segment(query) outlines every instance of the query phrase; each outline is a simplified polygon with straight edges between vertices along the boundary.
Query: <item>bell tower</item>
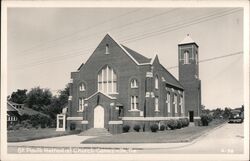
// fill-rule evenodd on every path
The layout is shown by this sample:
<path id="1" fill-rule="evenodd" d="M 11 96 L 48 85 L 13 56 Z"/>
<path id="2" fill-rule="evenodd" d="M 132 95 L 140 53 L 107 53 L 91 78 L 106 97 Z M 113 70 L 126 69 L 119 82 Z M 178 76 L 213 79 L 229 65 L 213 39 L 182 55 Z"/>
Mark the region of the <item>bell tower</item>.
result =
<path id="1" fill-rule="evenodd" d="M 183 85 L 184 89 L 184 93 L 185 101 L 184 99 L 185 111 L 185 116 L 189 116 L 190 122 L 193 122 L 195 118 L 200 116 L 201 102 L 201 82 L 199 78 L 199 58 L 198 51 L 199 47 L 192 39 L 188 34 L 178 45 L 179 75 L 179 82 Z"/>

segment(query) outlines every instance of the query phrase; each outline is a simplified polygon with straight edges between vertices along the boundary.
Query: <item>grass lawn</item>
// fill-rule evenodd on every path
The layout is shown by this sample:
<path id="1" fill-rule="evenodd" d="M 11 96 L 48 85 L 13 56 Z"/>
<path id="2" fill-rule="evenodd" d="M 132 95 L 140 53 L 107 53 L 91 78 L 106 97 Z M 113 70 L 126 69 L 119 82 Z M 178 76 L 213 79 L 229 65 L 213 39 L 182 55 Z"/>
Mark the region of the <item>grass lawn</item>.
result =
<path id="1" fill-rule="evenodd" d="M 43 129 L 23 129 L 12 131 L 8 131 L 7 134 L 7 138 L 8 142 L 17 142 L 33 140 L 47 138 L 61 136 L 73 134 L 80 133 L 76 131 L 56 131 L 56 129 L 54 128 L 45 128 Z"/>
<path id="2" fill-rule="evenodd" d="M 95 138 L 91 138 L 86 140 L 82 142 L 84 144 L 89 143 L 93 144 L 94 143 L 98 144 L 113 143 L 172 143 L 183 142 L 187 142 L 191 141 L 200 136 L 205 132 L 214 128 L 223 123 L 221 120 L 215 120 L 211 122 L 209 126 L 202 126 L 186 127 L 181 129 L 171 130 L 159 131 L 155 133 L 151 132 L 133 132 L 125 133 L 109 136 L 103 136 Z"/>

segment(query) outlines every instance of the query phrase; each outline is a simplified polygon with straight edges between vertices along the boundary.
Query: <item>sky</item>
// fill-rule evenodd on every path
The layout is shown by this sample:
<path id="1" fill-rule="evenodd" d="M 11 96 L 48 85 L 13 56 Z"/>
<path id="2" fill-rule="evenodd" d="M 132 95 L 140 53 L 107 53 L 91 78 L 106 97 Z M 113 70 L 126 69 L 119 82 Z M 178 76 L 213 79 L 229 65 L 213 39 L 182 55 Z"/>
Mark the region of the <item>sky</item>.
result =
<path id="1" fill-rule="evenodd" d="M 158 54 L 160 62 L 178 79 L 178 68 L 171 68 L 178 65 L 178 45 L 188 33 L 199 46 L 199 61 L 236 53 L 243 51 L 243 10 L 239 8 L 9 8 L 7 12 L 7 74 L 7 93 L 10 94 L 18 89 L 30 89 L 34 87 L 49 88 L 55 95 L 58 90 L 63 89 L 70 80 L 70 72 L 76 71 L 81 64 L 86 62 L 89 57 L 105 35 L 109 33 L 119 42 L 147 57 L 152 58 L 154 54 Z M 202 99 L 202 104 L 209 109 L 229 107 L 234 108 L 243 105 L 243 54 L 234 55 L 199 63 L 200 67 L 199 78 L 201 79 Z"/>

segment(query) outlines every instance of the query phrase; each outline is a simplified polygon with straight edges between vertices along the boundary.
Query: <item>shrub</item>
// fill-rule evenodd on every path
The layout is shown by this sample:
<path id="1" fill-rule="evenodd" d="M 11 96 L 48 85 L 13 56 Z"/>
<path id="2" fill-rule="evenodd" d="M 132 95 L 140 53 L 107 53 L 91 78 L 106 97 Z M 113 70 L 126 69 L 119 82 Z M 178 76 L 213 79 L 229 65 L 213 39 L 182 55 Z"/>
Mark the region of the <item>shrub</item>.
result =
<path id="1" fill-rule="evenodd" d="M 130 130 L 130 126 L 128 125 L 124 125 L 123 128 L 123 132 L 125 133 L 129 131 Z"/>
<path id="2" fill-rule="evenodd" d="M 15 130 L 19 130 L 21 126 L 22 128 L 22 125 L 21 124 L 17 124 L 12 128 Z"/>
<path id="3" fill-rule="evenodd" d="M 180 129 L 182 128 L 182 124 L 181 120 L 176 120 L 177 122 L 177 127 L 175 128 Z"/>
<path id="4" fill-rule="evenodd" d="M 202 114 L 201 117 L 201 122 L 202 126 L 208 126 L 208 123 L 209 125 L 210 120 L 209 116 L 206 114 Z"/>
<path id="5" fill-rule="evenodd" d="M 29 115 L 25 113 L 26 114 L 24 114 L 21 116 L 21 120 L 29 120 L 30 119 L 30 115 Z"/>
<path id="6" fill-rule="evenodd" d="M 29 120 L 25 120 L 21 122 L 21 127 L 26 128 L 32 126 Z"/>
<path id="7" fill-rule="evenodd" d="M 9 125 L 7 129 L 8 130 L 13 130 L 13 126 L 11 125 Z"/>
<path id="8" fill-rule="evenodd" d="M 140 125 L 134 125 L 133 129 L 137 132 L 139 132 L 141 128 Z"/>
<path id="9" fill-rule="evenodd" d="M 150 126 L 152 132 L 157 132 L 159 128 L 160 127 L 156 124 L 154 124 Z"/>
<path id="10" fill-rule="evenodd" d="M 181 118 L 180 120 L 182 124 L 182 127 L 187 127 L 189 125 L 189 121 L 188 118 Z"/>
<path id="11" fill-rule="evenodd" d="M 160 131 L 164 131 L 165 129 L 165 125 L 161 125 L 160 127 Z"/>
<path id="12" fill-rule="evenodd" d="M 45 124 L 41 124 L 41 128 L 45 128 L 47 126 Z"/>
<path id="13" fill-rule="evenodd" d="M 172 130 L 173 130 L 177 128 L 177 120 L 174 120 L 172 119 L 168 121 L 168 127 Z"/>

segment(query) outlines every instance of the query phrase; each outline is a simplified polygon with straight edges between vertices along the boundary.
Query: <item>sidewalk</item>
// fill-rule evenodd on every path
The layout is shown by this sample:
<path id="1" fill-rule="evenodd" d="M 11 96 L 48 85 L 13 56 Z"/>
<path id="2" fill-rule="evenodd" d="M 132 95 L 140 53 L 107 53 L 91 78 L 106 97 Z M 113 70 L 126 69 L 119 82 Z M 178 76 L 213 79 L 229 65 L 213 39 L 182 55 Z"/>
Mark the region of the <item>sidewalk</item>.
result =
<path id="1" fill-rule="evenodd" d="M 126 144 L 81 144 L 81 142 L 89 138 L 93 138 L 95 136 L 85 136 L 71 135 L 45 139 L 29 141 L 24 142 L 8 143 L 8 148 L 27 147 L 51 147 L 55 148 L 60 147 L 71 147 L 92 148 L 114 149 L 121 148 L 126 149 L 126 148 L 139 150 L 146 149 L 171 149 L 184 147 L 193 144 L 197 141 L 202 138 L 210 132 L 215 130 L 225 125 L 226 124 L 223 124 L 219 126 L 203 133 L 199 137 L 195 139 L 191 138 L 187 138 L 191 141 L 190 142 L 174 143 L 146 143 Z"/>

